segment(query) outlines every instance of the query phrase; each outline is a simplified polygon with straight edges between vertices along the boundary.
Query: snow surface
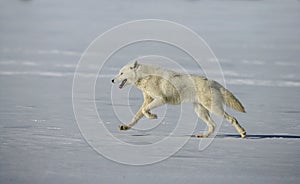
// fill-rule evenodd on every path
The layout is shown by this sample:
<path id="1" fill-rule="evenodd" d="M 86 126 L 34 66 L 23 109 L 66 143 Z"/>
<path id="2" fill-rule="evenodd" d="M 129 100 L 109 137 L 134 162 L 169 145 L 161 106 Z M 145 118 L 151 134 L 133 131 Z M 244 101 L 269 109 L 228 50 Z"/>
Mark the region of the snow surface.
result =
<path id="1" fill-rule="evenodd" d="M 161 2 L 149 1 L 132 1 L 113 0 L 108 2 L 92 0 L 85 1 L 33 0 L 21 1 L 0 1 L 0 168 L 0 183 L 155 183 L 300 183 L 300 123 L 300 102 L 299 98 L 300 86 L 299 62 L 300 54 L 300 2 L 295 0 L 264 0 L 260 1 L 244 0 L 215 0 L 211 1 L 169 0 Z M 188 26 L 206 40 L 220 61 L 228 89 L 235 93 L 246 107 L 247 113 L 243 114 L 228 110 L 228 112 L 236 116 L 248 133 L 248 139 L 241 140 L 232 126 L 224 122 L 212 143 L 203 151 L 198 151 L 199 139 L 191 138 L 183 148 L 169 158 L 156 164 L 137 166 L 124 165 L 107 159 L 93 150 L 80 134 L 74 115 L 72 105 L 72 85 L 75 68 L 81 54 L 93 39 L 110 28 L 124 22 L 144 18 L 167 19 Z M 175 125 L 168 121 L 176 117 L 170 116 L 175 107 L 168 107 L 165 121 L 155 128 L 146 131 L 132 130 L 120 133 L 117 128 L 121 123 L 112 110 L 111 91 L 123 93 L 110 85 L 110 78 L 117 73 L 119 68 L 133 58 L 149 54 L 167 55 L 185 67 L 190 73 L 203 74 L 185 55 L 168 46 L 151 43 L 142 43 L 125 48 L 113 56 L 100 72 L 96 87 L 96 103 L 98 112 L 109 131 L 119 139 L 137 145 L 150 144 L 166 136 Z M 129 104 L 116 104 L 120 108 L 129 106 L 134 114 L 141 103 L 141 93 L 133 88 L 129 93 Z M 142 119 L 137 126 L 141 128 L 155 122 L 150 120 Z M 194 133 L 202 132 L 206 128 L 200 120 Z M 165 106 L 155 111 L 162 119 Z M 126 152 L 117 154 L 125 156 Z M 109 148 L 109 141 L 105 146 Z M 196 116 L 192 113 L 191 119 Z"/>

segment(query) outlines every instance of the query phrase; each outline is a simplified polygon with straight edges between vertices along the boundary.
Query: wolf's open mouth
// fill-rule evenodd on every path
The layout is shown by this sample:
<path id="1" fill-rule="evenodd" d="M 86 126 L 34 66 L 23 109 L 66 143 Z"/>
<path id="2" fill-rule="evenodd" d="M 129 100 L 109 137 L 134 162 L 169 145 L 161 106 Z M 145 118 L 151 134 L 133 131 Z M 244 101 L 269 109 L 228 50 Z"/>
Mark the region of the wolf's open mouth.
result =
<path id="1" fill-rule="evenodd" d="M 124 79 L 119 86 L 120 89 L 123 88 L 124 84 L 125 85 L 127 81 L 127 79 Z"/>

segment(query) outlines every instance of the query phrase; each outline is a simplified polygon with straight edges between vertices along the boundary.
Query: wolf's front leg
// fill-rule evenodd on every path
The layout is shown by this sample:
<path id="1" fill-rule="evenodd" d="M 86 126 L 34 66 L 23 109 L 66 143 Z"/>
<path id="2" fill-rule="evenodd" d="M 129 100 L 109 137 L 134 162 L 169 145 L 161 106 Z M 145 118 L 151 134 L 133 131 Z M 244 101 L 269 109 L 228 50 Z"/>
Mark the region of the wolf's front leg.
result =
<path id="1" fill-rule="evenodd" d="M 157 115 L 155 114 L 150 113 L 150 110 L 163 105 L 165 104 L 163 100 L 161 99 L 154 99 L 151 103 L 145 106 L 142 110 L 143 113 L 147 118 L 152 119 L 157 119 Z"/>
<path id="2" fill-rule="evenodd" d="M 129 129 L 133 126 L 139 121 L 137 120 L 140 120 L 144 115 L 142 111 L 143 106 L 142 106 L 132 120 L 128 125 L 122 125 L 118 128 L 120 128 L 120 130 L 125 130 Z"/>
<path id="3" fill-rule="evenodd" d="M 150 113 L 150 109 L 149 111 L 146 111 L 142 113 L 149 119 L 157 119 L 158 118 L 156 114 L 154 114 Z"/>
<path id="4" fill-rule="evenodd" d="M 143 93 L 144 99 L 143 105 L 141 106 L 139 110 L 134 117 L 131 122 L 127 125 L 122 125 L 118 128 L 120 128 L 120 130 L 125 130 L 129 129 L 137 123 L 144 115 L 143 110 L 145 107 L 146 106 L 153 101 L 153 98 L 148 95 L 145 93 Z"/>

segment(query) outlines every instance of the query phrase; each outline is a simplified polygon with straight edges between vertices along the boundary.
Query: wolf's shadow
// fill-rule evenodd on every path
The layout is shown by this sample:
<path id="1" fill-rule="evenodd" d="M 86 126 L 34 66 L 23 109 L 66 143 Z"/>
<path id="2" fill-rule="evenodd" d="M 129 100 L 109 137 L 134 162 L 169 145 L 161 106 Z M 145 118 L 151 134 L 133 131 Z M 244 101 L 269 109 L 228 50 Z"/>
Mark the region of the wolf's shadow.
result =
<path id="1" fill-rule="evenodd" d="M 300 136 L 296 135 L 286 135 L 282 134 L 278 135 L 266 134 L 247 134 L 246 139 L 271 139 L 275 138 L 280 139 L 300 139 Z M 214 138 L 240 138 L 240 135 L 236 134 L 219 134 Z"/>

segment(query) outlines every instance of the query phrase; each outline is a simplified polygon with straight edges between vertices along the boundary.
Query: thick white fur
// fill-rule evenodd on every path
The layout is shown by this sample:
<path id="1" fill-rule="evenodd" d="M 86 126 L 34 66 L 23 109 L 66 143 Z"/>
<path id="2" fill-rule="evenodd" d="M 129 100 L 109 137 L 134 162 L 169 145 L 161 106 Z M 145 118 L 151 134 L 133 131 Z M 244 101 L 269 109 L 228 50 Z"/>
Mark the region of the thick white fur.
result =
<path id="1" fill-rule="evenodd" d="M 119 73 L 112 81 L 114 83 L 121 83 L 120 88 L 122 88 L 127 85 L 133 85 L 140 89 L 143 93 L 144 101 L 141 107 L 129 124 L 120 126 L 120 130 L 127 130 L 136 124 L 143 116 L 154 119 L 157 118 L 157 114 L 152 114 L 150 110 L 165 104 L 180 104 L 184 102 L 192 102 L 194 106 L 194 109 L 199 118 L 203 120 L 208 125 L 208 130 L 202 135 L 196 135 L 196 137 L 207 137 L 213 133 L 215 129 L 215 122 L 210 117 L 209 112 L 223 117 L 234 126 L 243 139 L 246 137 L 246 132 L 234 117 L 226 113 L 223 108 L 223 104 L 224 104 L 240 112 L 245 112 L 244 107 L 232 93 L 215 81 L 199 76 L 184 74 L 151 65 L 141 64 L 136 61 L 136 62 L 126 65 L 121 69 Z"/>

